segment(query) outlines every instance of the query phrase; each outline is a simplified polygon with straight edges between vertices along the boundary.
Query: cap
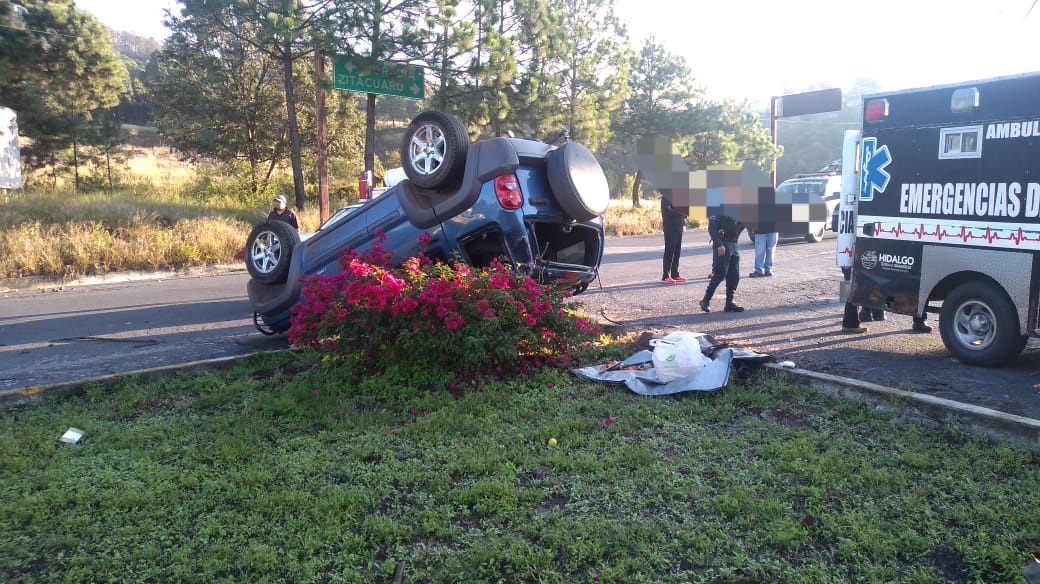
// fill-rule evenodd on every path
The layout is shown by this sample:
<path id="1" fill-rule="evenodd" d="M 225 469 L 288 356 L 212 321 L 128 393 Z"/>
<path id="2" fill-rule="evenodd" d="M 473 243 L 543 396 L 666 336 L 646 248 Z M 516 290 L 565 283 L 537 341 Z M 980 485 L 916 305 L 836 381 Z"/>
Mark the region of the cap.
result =
<path id="1" fill-rule="evenodd" d="M 274 198 L 274 201 L 279 202 L 283 204 L 287 204 L 287 200 L 285 196 L 283 195 L 279 195 Z"/>

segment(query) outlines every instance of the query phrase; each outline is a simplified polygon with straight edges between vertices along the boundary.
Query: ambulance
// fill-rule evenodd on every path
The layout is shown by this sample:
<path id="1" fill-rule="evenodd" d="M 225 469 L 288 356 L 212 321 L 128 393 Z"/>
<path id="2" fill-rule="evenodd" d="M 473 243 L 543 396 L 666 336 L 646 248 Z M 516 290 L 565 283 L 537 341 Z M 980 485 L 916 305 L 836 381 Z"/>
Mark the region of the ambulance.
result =
<path id="1" fill-rule="evenodd" d="M 838 266 L 851 269 L 851 279 L 842 283 L 842 299 L 865 307 L 909 315 L 938 314 L 940 335 L 947 350 L 962 363 L 994 367 L 1015 359 L 1038 328 L 1038 299 L 1040 288 L 1040 72 L 864 96 L 862 130 L 846 131 L 843 149 L 843 185 L 838 221 Z"/>

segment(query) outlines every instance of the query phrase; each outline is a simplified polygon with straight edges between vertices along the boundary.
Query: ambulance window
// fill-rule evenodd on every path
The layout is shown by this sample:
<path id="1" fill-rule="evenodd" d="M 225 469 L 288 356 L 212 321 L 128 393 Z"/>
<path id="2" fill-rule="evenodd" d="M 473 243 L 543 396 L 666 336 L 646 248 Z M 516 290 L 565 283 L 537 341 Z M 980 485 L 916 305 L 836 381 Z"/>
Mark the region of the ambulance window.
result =
<path id="1" fill-rule="evenodd" d="M 974 87 L 968 88 L 960 88 L 955 90 L 951 97 L 951 113 L 969 113 L 977 110 L 979 106 L 979 93 L 978 89 Z"/>
<path id="2" fill-rule="evenodd" d="M 982 130 L 984 126 L 965 126 L 967 127 L 946 128 L 940 130 L 939 159 L 977 158 L 981 157 Z"/>

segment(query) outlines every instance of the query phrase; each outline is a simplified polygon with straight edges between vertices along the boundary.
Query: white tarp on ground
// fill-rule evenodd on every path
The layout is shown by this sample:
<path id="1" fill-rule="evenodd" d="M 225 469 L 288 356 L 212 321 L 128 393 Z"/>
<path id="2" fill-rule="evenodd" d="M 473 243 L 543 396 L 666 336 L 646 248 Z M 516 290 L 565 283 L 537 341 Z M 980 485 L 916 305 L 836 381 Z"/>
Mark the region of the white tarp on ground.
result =
<path id="1" fill-rule="evenodd" d="M 11 109 L 0 106 L 0 188 L 7 189 L 22 189 L 22 182 L 16 113 Z"/>
<path id="2" fill-rule="evenodd" d="M 687 377 L 668 382 L 660 382 L 654 368 L 631 370 L 602 371 L 599 365 L 571 370 L 577 375 L 602 382 L 624 384 L 632 391 L 641 395 L 664 395 L 692 391 L 715 391 L 725 386 L 728 382 L 733 356 L 733 350 L 729 348 L 718 350 L 714 359 L 702 369 Z M 648 359 L 651 351 L 643 351 Z M 632 357 L 638 357 L 638 353 Z"/>
<path id="3" fill-rule="evenodd" d="M 696 336 L 705 355 L 710 354 L 710 362 L 694 373 L 686 377 L 666 382 L 660 381 L 652 364 L 653 352 L 649 350 L 641 350 L 618 364 L 619 369 L 609 370 L 602 365 L 571 369 L 572 373 L 590 379 L 607 383 L 624 384 L 632 391 L 641 395 L 654 396 L 693 391 L 715 391 L 728 385 L 731 369 L 735 361 L 739 364 L 756 366 L 772 359 L 769 355 L 730 348 L 716 348 L 711 338 L 706 335 L 679 331 L 679 334 L 687 334 Z"/>

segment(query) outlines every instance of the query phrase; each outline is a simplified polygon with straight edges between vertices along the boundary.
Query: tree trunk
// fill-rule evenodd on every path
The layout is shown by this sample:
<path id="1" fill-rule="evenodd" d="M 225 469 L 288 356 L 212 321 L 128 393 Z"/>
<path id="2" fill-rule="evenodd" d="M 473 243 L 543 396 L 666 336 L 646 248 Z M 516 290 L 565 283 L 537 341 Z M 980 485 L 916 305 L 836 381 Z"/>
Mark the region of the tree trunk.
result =
<path id="1" fill-rule="evenodd" d="M 73 149 L 74 182 L 76 192 L 80 191 L 79 161 L 78 160 L 78 138 L 75 125 L 72 126 Z"/>
<path id="2" fill-rule="evenodd" d="M 286 39 L 283 54 L 283 62 L 285 95 L 288 118 L 291 157 L 296 203 L 297 209 L 302 212 L 305 208 L 305 188 L 302 169 L 301 142 L 295 102 L 295 91 L 293 77 L 293 62 L 291 41 Z"/>
<path id="3" fill-rule="evenodd" d="M 641 170 L 637 170 L 634 179 L 632 190 L 632 204 L 634 208 L 638 208 L 641 206 L 640 199 L 639 195 L 641 186 L 642 179 L 642 175 Z"/>
<path id="4" fill-rule="evenodd" d="M 108 187 L 110 191 L 114 188 L 112 174 L 111 156 L 112 148 L 111 144 L 107 144 L 105 150 L 106 165 L 108 181 Z"/>

